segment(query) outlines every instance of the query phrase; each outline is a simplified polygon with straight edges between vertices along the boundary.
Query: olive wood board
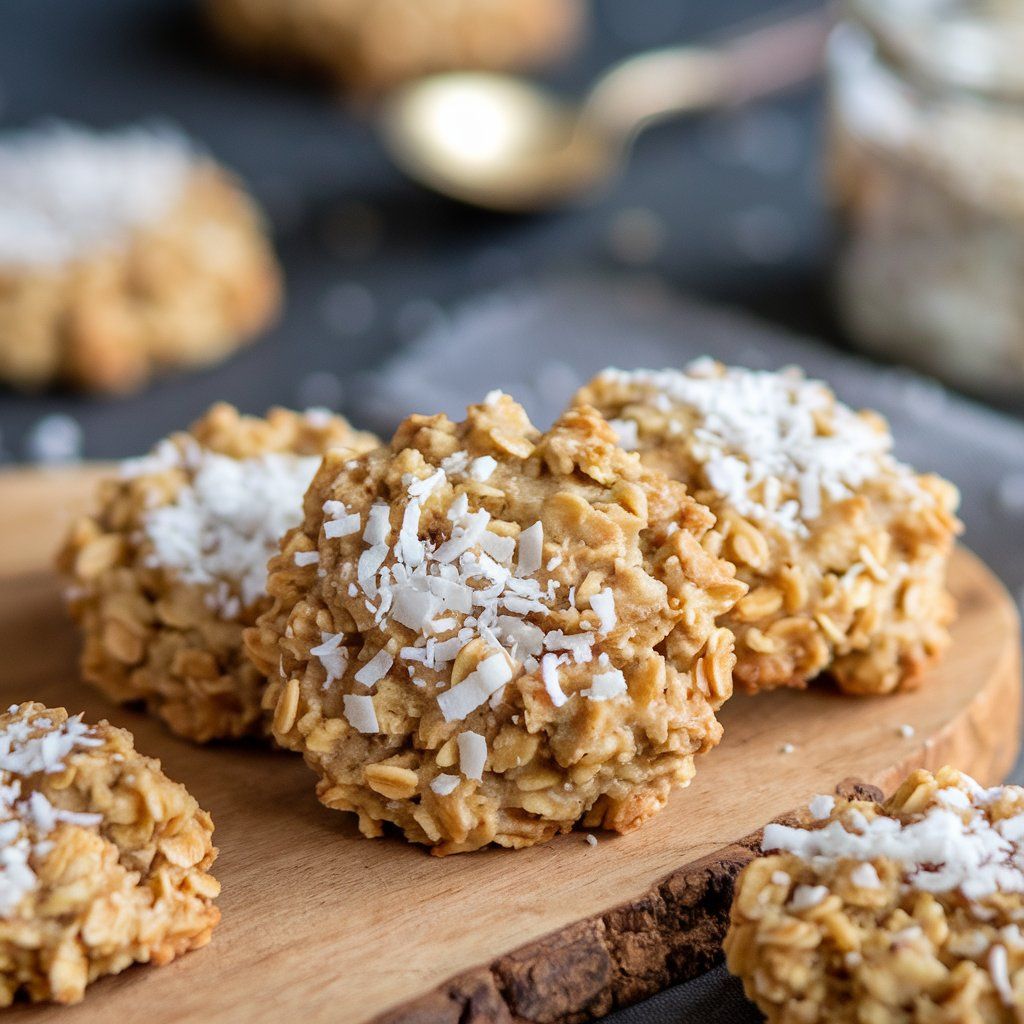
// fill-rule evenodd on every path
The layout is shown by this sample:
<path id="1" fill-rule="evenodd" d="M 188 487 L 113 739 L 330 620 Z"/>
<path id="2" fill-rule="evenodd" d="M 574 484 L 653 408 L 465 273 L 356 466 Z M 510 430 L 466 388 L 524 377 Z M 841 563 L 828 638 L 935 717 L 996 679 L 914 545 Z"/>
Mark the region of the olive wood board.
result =
<path id="1" fill-rule="evenodd" d="M 62 607 L 59 584 L 50 567 L 54 548 L 73 515 L 87 507 L 96 467 L 8 473 L 0 476 L 0 694 L 4 703 L 34 699 L 130 728 L 141 751 L 161 758 L 168 775 L 185 784 L 215 818 L 222 919 L 209 946 L 162 968 L 139 966 L 97 982 L 77 1007 L 22 1006 L 4 1014 L 8 1021 L 258 1024 L 286 1020 L 407 1024 L 481 1024 L 486 1021 L 567 1024 L 596 1017 L 705 970 L 716 961 L 734 874 L 749 856 L 759 827 L 852 776 L 889 791 L 909 768 L 952 763 L 990 784 L 1004 778 L 1019 748 L 1020 676 L 1019 628 L 1014 605 L 989 570 L 965 549 L 956 551 L 950 573 L 960 610 L 951 651 L 916 692 L 872 699 L 843 697 L 827 685 L 757 697 L 736 696 L 722 711 L 726 735 L 719 748 L 700 760 L 695 782 L 639 831 L 622 837 L 600 834 L 593 846 L 578 832 L 521 852 L 494 850 L 438 859 L 396 837 L 361 839 L 350 816 L 320 807 L 314 796 L 314 778 L 299 757 L 253 743 L 199 748 L 180 742 L 139 712 L 114 707 L 77 680 L 77 637 Z"/>

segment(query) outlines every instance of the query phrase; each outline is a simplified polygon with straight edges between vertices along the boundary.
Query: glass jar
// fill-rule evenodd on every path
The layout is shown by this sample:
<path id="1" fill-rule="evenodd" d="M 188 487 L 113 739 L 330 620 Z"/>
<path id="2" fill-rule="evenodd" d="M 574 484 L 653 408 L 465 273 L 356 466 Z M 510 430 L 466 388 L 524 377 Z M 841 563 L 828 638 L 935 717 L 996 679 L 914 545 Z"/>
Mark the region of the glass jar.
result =
<path id="1" fill-rule="evenodd" d="M 831 192 L 843 227 L 837 267 L 838 298 L 853 339 L 871 352 L 925 369 L 962 388 L 1005 399 L 1024 396 L 1024 0 L 848 0 L 829 49 L 830 125 L 827 163 Z"/>

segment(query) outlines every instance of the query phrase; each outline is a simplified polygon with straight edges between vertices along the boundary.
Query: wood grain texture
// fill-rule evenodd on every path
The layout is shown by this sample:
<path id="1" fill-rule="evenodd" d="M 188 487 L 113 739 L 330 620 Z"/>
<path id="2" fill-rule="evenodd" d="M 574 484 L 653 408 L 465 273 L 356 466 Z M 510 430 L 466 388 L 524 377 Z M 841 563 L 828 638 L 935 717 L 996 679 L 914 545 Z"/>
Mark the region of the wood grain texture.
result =
<path id="1" fill-rule="evenodd" d="M 961 607 L 952 652 L 916 693 L 873 699 L 844 698 L 828 688 L 733 699 L 723 713 L 726 737 L 719 749 L 701 760 L 695 783 L 638 833 L 587 844 L 580 833 L 516 853 L 496 850 L 438 860 L 396 838 L 364 841 L 348 816 L 321 808 L 313 794 L 314 778 L 297 757 L 247 744 L 198 749 L 176 740 L 143 715 L 111 706 L 77 679 L 77 639 L 64 613 L 49 562 L 62 530 L 87 502 L 95 470 L 0 475 L 0 700 L 37 699 L 125 726 L 135 733 L 139 750 L 161 758 L 169 775 L 184 782 L 215 818 L 223 919 L 211 945 L 164 968 L 138 967 L 96 984 L 79 1007 L 23 1007 L 6 1014 L 9 1021 L 145 1021 L 149 1024 L 194 1021 L 242 1024 L 288 1020 L 406 1024 L 481 1024 L 486 1021 L 569 1024 L 594 1018 L 704 970 L 716 960 L 734 875 L 751 855 L 759 827 L 852 776 L 889 790 L 911 767 L 953 763 L 990 784 L 1004 777 L 1017 754 L 1020 705 L 1019 631 L 1013 604 L 988 570 L 966 551 L 956 553 L 951 579 Z M 912 738 L 899 734 L 903 723 L 915 727 Z"/>

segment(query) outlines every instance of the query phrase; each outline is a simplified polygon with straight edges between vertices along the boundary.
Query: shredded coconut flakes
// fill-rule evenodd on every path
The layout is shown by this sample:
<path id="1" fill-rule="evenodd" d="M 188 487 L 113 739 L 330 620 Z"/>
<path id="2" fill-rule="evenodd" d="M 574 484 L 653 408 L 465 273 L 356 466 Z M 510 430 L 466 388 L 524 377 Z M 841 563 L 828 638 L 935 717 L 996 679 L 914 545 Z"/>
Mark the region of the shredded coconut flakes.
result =
<path id="1" fill-rule="evenodd" d="M 819 885 L 815 886 L 799 885 L 795 889 L 788 905 L 789 909 L 798 912 L 815 907 L 821 903 L 829 894 L 827 887 Z"/>
<path id="2" fill-rule="evenodd" d="M 461 772 L 468 778 L 480 781 L 487 757 L 487 744 L 484 736 L 473 731 L 467 731 L 460 734 L 457 738 Z"/>
<path id="3" fill-rule="evenodd" d="M 458 786 L 460 781 L 458 776 L 442 773 L 432 780 L 430 784 L 431 790 L 438 795 L 443 796 L 450 795 Z"/>
<path id="4" fill-rule="evenodd" d="M 59 266 L 94 252 L 97 248 L 120 244 L 132 230 L 151 224 L 167 214 L 180 197 L 198 157 L 185 137 L 172 129 L 135 127 L 115 132 L 102 133 L 60 124 L 9 135 L 0 144 L 0 265 L 42 267 Z"/>
<path id="5" fill-rule="evenodd" d="M 346 585 L 349 597 L 363 596 L 365 606 L 379 626 L 391 621 L 412 630 L 413 640 L 397 650 L 401 668 L 418 688 L 425 682 L 416 676 L 417 666 L 442 673 L 469 643 L 482 639 L 487 651 L 470 674 L 435 697 L 446 722 L 461 721 L 485 704 L 496 706 L 503 698 L 505 686 L 519 670 L 538 673 L 554 706 L 562 706 L 571 697 L 560 688 L 559 666 L 592 662 L 598 635 L 589 624 L 582 633 L 566 635 L 562 630 L 544 631 L 527 617 L 548 614 L 558 595 L 559 581 L 549 580 L 544 586 L 535 578 L 544 564 L 544 535 L 540 521 L 521 531 L 516 540 L 491 531 L 487 509 L 471 510 L 467 492 L 458 492 L 443 513 L 452 526 L 444 540 L 421 536 L 420 522 L 425 504 L 435 500 L 441 486 L 462 479 L 486 481 L 498 467 L 491 455 L 471 459 L 466 451 L 457 451 L 424 477 L 406 474 L 401 481 L 408 494 L 397 538 L 392 536 L 391 507 L 381 502 L 371 506 L 359 541 L 362 547 L 354 574 L 359 582 Z M 624 678 L 603 653 L 591 686 L 578 691 L 580 699 L 607 700 L 628 692 Z M 478 779 L 488 755 L 483 737 L 469 730 L 458 738 L 465 776 Z M 395 659 L 382 649 L 354 675 L 356 681 L 371 689 L 392 670 Z M 606 588 L 590 600 L 603 635 L 615 628 L 617 619 L 612 589 Z M 321 660 L 330 681 L 345 670 L 335 659 L 345 651 L 325 633 L 322 644 L 311 652 Z M 323 507 L 329 521 L 346 521 L 343 537 L 359 532 L 343 503 L 329 500 Z M 548 559 L 548 572 L 560 565 L 559 555 Z M 343 580 L 353 572 L 351 561 L 342 565 Z M 574 602 L 574 588 L 568 589 L 568 603 Z"/>
<path id="6" fill-rule="evenodd" d="M 854 810 L 820 828 L 810 829 L 770 823 L 765 829 L 762 844 L 764 852 L 787 851 L 810 863 L 817 870 L 823 870 L 843 859 L 867 863 L 884 857 L 901 865 L 906 889 L 933 893 L 960 892 L 969 900 L 978 900 L 999 892 L 1024 892 L 1024 814 L 991 822 L 984 811 L 986 805 L 998 799 L 1003 787 L 985 790 L 964 775 L 971 792 L 952 787 L 938 790 L 935 803 L 919 816 L 906 823 L 883 814 L 870 819 Z"/>
<path id="7" fill-rule="evenodd" d="M 70 718 L 58 728 L 46 716 L 12 721 L 0 731 L 0 818 L 7 819 L 0 822 L 0 917 L 9 917 L 22 899 L 38 886 L 38 879 L 30 863 L 31 854 L 44 856 L 52 846 L 45 838 L 61 822 L 87 827 L 98 826 L 101 815 L 72 812 L 53 807 L 43 793 L 33 792 L 25 799 L 21 800 L 21 779 L 38 773 L 54 774 L 64 769 L 66 759 L 75 749 L 102 746 L 102 740 L 92 735 L 79 716 Z M 9 713 L 17 712 L 17 706 L 11 706 Z"/>
<path id="8" fill-rule="evenodd" d="M 816 820 L 823 820 L 828 818 L 832 812 L 835 805 L 835 800 L 832 796 L 826 795 L 817 795 L 809 802 L 808 809 L 812 817 Z"/>
<path id="9" fill-rule="evenodd" d="M 178 453 L 177 464 L 191 471 L 191 480 L 180 489 L 172 503 L 149 510 L 144 517 L 144 533 L 151 546 L 148 565 L 174 570 L 185 583 L 208 587 L 207 602 L 225 618 L 235 618 L 242 608 L 250 606 L 265 594 L 268 559 L 277 551 L 279 538 L 302 521 L 302 498 L 319 465 L 320 458 L 274 453 L 251 459 L 236 459 L 194 446 Z M 158 448 L 148 466 L 145 460 L 135 460 L 121 471 L 132 476 L 168 468 L 169 454 L 166 448 Z"/>
<path id="10" fill-rule="evenodd" d="M 861 485 L 885 472 L 895 472 L 909 489 L 918 490 L 912 471 L 893 458 L 891 433 L 877 428 L 832 396 L 825 383 L 807 379 L 796 369 L 773 372 L 723 367 L 705 358 L 692 363 L 684 370 L 604 370 L 601 379 L 651 392 L 654 404 L 668 414 L 683 412 L 687 419 L 673 422 L 681 430 L 692 430 L 692 450 L 708 482 L 740 515 L 771 524 L 793 535 L 807 536 L 809 525 L 820 516 L 824 502 L 849 498 Z M 819 428 L 819 419 L 826 411 L 833 423 L 827 433 Z M 622 420 L 616 422 L 616 429 L 623 438 Z M 635 427 L 627 441 L 636 439 Z"/>
<path id="11" fill-rule="evenodd" d="M 347 694 L 343 696 L 345 717 L 351 726 L 361 733 L 379 733 L 379 724 L 376 715 L 372 696 Z"/>

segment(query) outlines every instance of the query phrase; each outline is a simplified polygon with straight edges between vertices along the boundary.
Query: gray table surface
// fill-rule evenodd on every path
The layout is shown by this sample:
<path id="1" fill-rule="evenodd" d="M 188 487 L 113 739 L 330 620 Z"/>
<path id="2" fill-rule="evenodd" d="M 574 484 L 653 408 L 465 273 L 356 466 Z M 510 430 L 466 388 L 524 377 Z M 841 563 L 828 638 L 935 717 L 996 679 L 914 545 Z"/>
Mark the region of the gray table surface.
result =
<path id="1" fill-rule="evenodd" d="M 407 410 L 455 412 L 493 386 L 504 387 L 524 400 L 539 423 L 552 419 L 574 386 L 603 364 L 671 366 L 703 352 L 755 367 L 797 362 L 830 380 L 844 399 L 882 409 L 892 419 L 900 454 L 917 466 L 940 471 L 962 486 L 968 544 L 985 557 L 1017 596 L 1024 585 L 1024 426 L 900 370 L 883 369 L 742 318 L 697 307 L 679 296 L 683 288 L 764 313 L 781 322 L 836 336 L 824 285 L 829 232 L 816 169 L 820 100 L 814 89 L 751 111 L 658 130 L 642 141 L 627 175 L 599 202 L 553 217 L 518 220 L 466 211 L 418 191 L 389 168 L 368 124 L 322 91 L 235 68 L 203 37 L 189 0 L 3 0 L 0 11 L 0 130 L 55 116 L 102 126 L 161 116 L 180 124 L 245 178 L 270 215 L 286 274 L 289 300 L 283 319 L 259 344 L 210 372 L 166 380 L 131 400 L 95 401 L 68 395 L 0 396 L 0 459 L 30 458 L 48 416 L 70 417 L 81 427 L 86 458 L 136 454 L 222 397 L 257 413 L 273 403 L 337 405 L 364 424 L 387 430 Z M 594 30 L 580 53 L 553 79 L 577 91 L 600 67 L 631 50 L 703 34 L 765 9 L 759 0 L 680 5 L 676 0 L 594 0 Z M 613 1017 L 617 1024 L 747 1021 L 757 1016 L 720 969 Z M 642 245 L 627 242 L 639 221 Z"/>

